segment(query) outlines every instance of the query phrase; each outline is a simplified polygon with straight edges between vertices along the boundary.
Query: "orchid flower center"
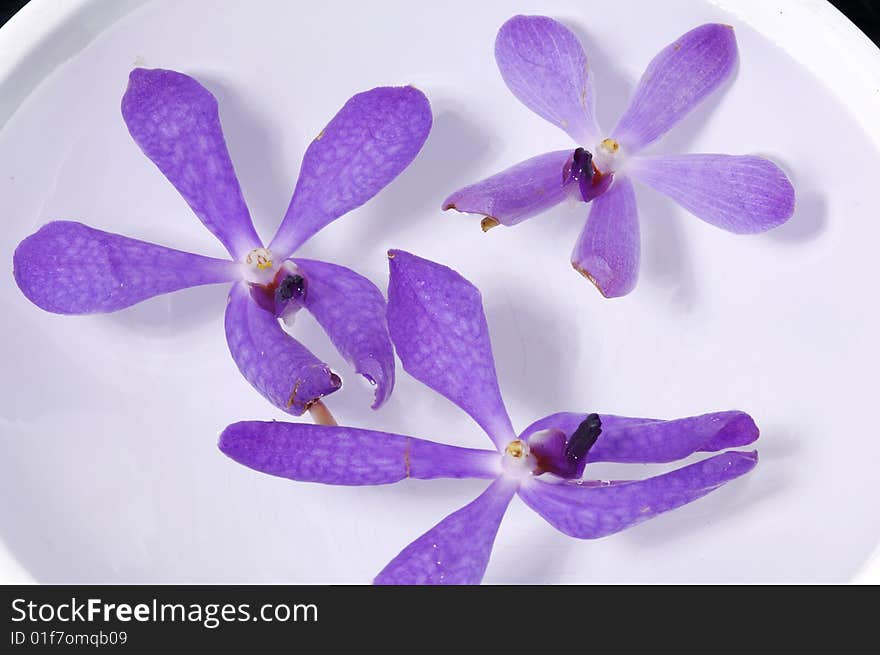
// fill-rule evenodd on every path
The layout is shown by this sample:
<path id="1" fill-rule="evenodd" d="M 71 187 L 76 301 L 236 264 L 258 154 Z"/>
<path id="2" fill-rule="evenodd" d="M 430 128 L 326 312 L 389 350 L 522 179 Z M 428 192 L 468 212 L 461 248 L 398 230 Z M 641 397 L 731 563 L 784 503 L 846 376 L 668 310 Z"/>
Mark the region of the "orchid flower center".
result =
<path id="1" fill-rule="evenodd" d="M 605 174 L 613 174 L 619 166 L 621 155 L 619 142 L 611 138 L 605 138 L 599 144 L 596 149 L 595 162 L 596 166 Z"/>
<path id="2" fill-rule="evenodd" d="M 576 199 L 585 202 L 589 202 L 603 193 L 608 189 L 613 179 L 614 169 L 612 164 L 619 146 L 615 140 L 605 138 L 596 149 L 596 155 L 579 146 L 573 153 L 563 170 L 563 187 L 569 190 Z"/>
<path id="3" fill-rule="evenodd" d="M 535 461 L 530 452 L 529 444 L 519 439 L 515 439 L 508 444 L 503 453 L 502 462 L 502 466 L 506 474 L 516 478 L 522 478 L 532 474 L 535 467 Z"/>
<path id="4" fill-rule="evenodd" d="M 596 414 L 589 414 L 580 423 L 576 429 L 569 435 L 557 428 L 539 431 L 529 436 L 530 453 L 535 463 L 533 474 L 551 473 L 566 479 L 578 478 L 582 475 L 586 462 L 587 455 L 602 433 L 602 419 Z"/>
<path id="5" fill-rule="evenodd" d="M 276 266 L 275 259 L 271 251 L 263 247 L 252 249 L 247 255 L 242 264 L 242 275 L 245 281 L 253 285 L 264 285 L 272 282 L 276 274 Z"/>
<path id="6" fill-rule="evenodd" d="M 292 324 L 295 315 L 303 305 L 307 292 L 307 281 L 293 261 L 285 260 L 277 269 L 269 268 L 265 269 L 266 276 L 259 280 L 249 280 L 252 297 L 261 308 L 272 313 L 277 317 L 283 319 L 288 325 Z"/>
<path id="7" fill-rule="evenodd" d="M 247 255 L 245 259 L 245 263 L 249 272 L 260 273 L 258 272 L 269 270 L 273 268 L 273 257 L 271 252 L 266 248 L 261 247 L 251 250 Z"/>

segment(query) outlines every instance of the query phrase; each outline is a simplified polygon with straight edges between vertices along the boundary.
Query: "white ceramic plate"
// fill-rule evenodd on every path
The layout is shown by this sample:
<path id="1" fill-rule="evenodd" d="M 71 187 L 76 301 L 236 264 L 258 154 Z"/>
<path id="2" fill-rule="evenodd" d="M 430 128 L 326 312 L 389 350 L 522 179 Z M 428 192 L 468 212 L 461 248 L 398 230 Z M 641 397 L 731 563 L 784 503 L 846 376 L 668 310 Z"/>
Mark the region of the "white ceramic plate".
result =
<path id="1" fill-rule="evenodd" d="M 281 2 L 193 1 L 53 2 L 36 0 L 0 32 L 0 253 L 8 272 L 0 278 L 2 387 L 0 395 L 0 535 L 8 554 L 0 569 L 6 581 L 73 582 L 368 582 L 403 546 L 482 489 L 482 481 L 412 482 L 380 488 L 334 488 L 269 478 L 236 465 L 216 450 L 217 433 L 233 420 L 285 418 L 249 387 L 229 357 L 221 328 L 226 287 L 199 288 L 152 300 L 118 314 L 72 318 L 47 315 L 23 299 L 9 273 L 14 245 L 49 219 L 65 218 L 203 254 L 222 255 L 221 248 L 128 137 L 118 106 L 132 66 L 174 68 L 197 76 L 217 95 L 231 154 L 261 235 L 270 236 L 288 202 L 304 147 L 350 94 L 381 84 L 415 83 L 432 98 L 435 129 L 417 162 L 375 200 L 329 227 L 307 245 L 306 254 L 349 265 L 385 287 L 387 247 L 401 247 L 457 268 L 483 290 L 502 386 L 515 426 L 557 410 L 593 410 L 643 416 L 674 417 L 727 408 L 747 409 L 761 424 L 760 465 L 751 475 L 692 505 L 600 542 L 578 542 L 560 534 L 516 500 L 501 527 L 486 583 L 653 582 L 831 582 L 852 580 L 867 563 L 880 538 L 876 483 L 880 444 L 875 426 L 880 317 L 874 280 L 880 229 L 874 197 L 880 165 L 880 56 L 867 39 L 826 3 L 813 0 L 762 2 L 544 0 L 540 2 Z M 511 14 L 537 11 L 562 19 L 580 35 L 594 64 L 601 122 L 607 127 L 621 110 L 646 63 L 661 47 L 698 23 L 717 20 L 735 25 L 742 58 L 736 79 L 659 144 L 657 152 L 766 153 L 788 169 L 800 197 L 791 223 L 760 237 L 734 237 L 702 223 L 657 194 L 638 190 L 643 228 L 643 275 L 635 294 L 608 302 L 570 268 L 567 258 L 583 219 L 583 208 L 564 207 L 520 226 L 481 234 L 475 220 L 438 211 L 447 192 L 531 155 L 568 146 L 567 137 L 523 108 L 504 87 L 491 56 L 495 31 Z M 298 335 L 347 379 L 343 390 L 328 400 L 341 422 L 480 447 L 489 442 L 461 411 L 402 373 L 391 402 L 378 413 L 367 409 L 372 392 L 357 380 L 313 322 L 303 318 Z"/>

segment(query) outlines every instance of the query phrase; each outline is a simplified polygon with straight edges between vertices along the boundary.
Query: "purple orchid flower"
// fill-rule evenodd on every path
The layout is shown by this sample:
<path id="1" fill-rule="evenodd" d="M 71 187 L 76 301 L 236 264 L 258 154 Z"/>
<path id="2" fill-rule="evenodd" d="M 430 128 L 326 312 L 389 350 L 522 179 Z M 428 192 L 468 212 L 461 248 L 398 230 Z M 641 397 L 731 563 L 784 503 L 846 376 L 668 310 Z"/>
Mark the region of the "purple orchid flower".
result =
<path id="1" fill-rule="evenodd" d="M 737 410 L 667 421 L 582 413 L 557 413 L 538 420 L 517 436 L 501 399 L 480 292 L 454 270 L 401 251 L 391 251 L 388 315 L 390 334 L 406 371 L 459 406 L 479 424 L 493 441 L 496 450 L 480 450 L 447 445 L 408 436 L 346 427 L 251 421 L 230 425 L 220 437 L 219 448 L 232 459 L 258 471 L 295 480 L 343 485 L 372 485 L 394 483 L 404 479 L 481 478 L 493 481 L 475 501 L 450 515 L 403 550 L 377 575 L 376 584 L 478 584 L 482 579 L 504 512 L 515 494 L 557 529 L 576 538 L 590 539 L 608 536 L 693 501 L 751 470 L 757 463 L 757 452 L 727 451 L 662 475 L 639 481 L 593 481 L 580 479 L 587 463 L 604 461 L 632 463 L 673 462 L 696 452 L 713 452 L 752 444 L 759 435 L 752 417 Z"/>
<path id="2" fill-rule="evenodd" d="M 631 177 L 668 196 L 704 221 L 736 234 L 759 233 L 781 225 L 794 214 L 795 191 L 782 169 L 763 157 L 710 154 L 647 156 L 639 154 L 678 123 L 732 74 L 737 60 L 736 40 L 732 26 L 709 23 L 695 28 L 665 48 L 649 64 L 636 89 L 629 106 L 607 139 L 595 120 L 592 77 L 584 50 L 575 35 L 558 21 L 542 16 L 515 16 L 500 28 L 495 45 L 495 57 L 504 81 L 516 97 L 538 115 L 564 130 L 580 145 L 577 149 L 551 152 L 527 160 L 486 179 L 456 191 L 443 204 L 443 208 L 483 215 L 483 231 L 500 224 L 511 226 L 544 212 L 569 196 L 594 204 L 570 258 L 573 266 L 609 298 L 627 295 L 637 284 L 640 255 L 640 237 L 636 200 Z"/>
<path id="3" fill-rule="evenodd" d="M 269 248 L 263 247 L 252 223 L 222 134 L 216 98 L 195 79 L 175 71 L 134 69 L 122 102 L 122 114 L 132 138 L 181 194 L 206 227 L 222 242 L 234 260 L 208 258 L 101 231 L 77 222 L 53 221 L 22 241 L 14 253 L 14 277 L 25 296 L 40 308 L 65 315 L 117 311 L 157 295 L 197 285 L 234 281 L 226 308 L 225 327 L 229 349 L 240 371 L 259 392 L 284 411 L 297 416 L 342 385 L 340 378 L 281 327 L 279 317 L 288 323 L 303 306 L 312 313 L 342 356 L 376 387 L 374 409 L 388 398 L 394 386 L 394 358 L 386 324 L 384 296 L 373 283 L 344 266 L 289 256 L 326 225 L 372 198 L 410 164 L 425 143 L 432 124 L 430 105 L 422 92 L 410 86 L 376 88 L 352 97 L 307 148 L 290 205 Z"/>

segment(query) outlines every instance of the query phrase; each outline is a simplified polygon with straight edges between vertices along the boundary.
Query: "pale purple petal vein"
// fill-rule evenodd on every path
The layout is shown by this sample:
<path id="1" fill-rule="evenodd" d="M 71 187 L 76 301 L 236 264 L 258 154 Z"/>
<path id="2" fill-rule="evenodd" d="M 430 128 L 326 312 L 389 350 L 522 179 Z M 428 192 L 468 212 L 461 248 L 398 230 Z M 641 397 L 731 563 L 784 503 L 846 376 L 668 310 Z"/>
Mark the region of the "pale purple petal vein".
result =
<path id="1" fill-rule="evenodd" d="M 460 212 L 478 214 L 493 219 L 506 226 L 514 225 L 541 213 L 565 200 L 566 193 L 563 187 L 563 171 L 566 163 L 571 157 L 571 150 L 546 153 L 526 160 L 490 177 L 454 192 L 443 203 L 443 210 L 453 209 Z"/>
<path id="2" fill-rule="evenodd" d="M 228 426 L 219 439 L 219 450 L 237 462 L 260 472 L 293 480 L 338 485 L 373 485 L 394 483 L 407 478 L 420 479 L 449 478 L 495 478 L 498 474 L 498 453 L 494 451 L 468 449 L 391 433 L 345 427 L 278 422 L 245 421 Z"/>
<path id="3" fill-rule="evenodd" d="M 389 252 L 390 272 L 388 299 L 388 320 L 391 337 L 405 370 L 421 382 L 449 399 L 470 415 L 486 432 L 497 446 L 502 447 L 514 438 L 513 429 L 499 390 L 488 330 L 479 290 L 452 269 L 399 250 L 393 250 Z"/>
<path id="4" fill-rule="evenodd" d="M 572 537 L 587 539 L 600 538 L 634 526 L 658 515 L 689 503 L 717 489 L 726 483 L 752 470 L 757 462 L 757 452 L 728 451 L 662 475 L 638 481 L 619 481 L 606 484 L 580 484 L 575 481 L 548 483 L 536 478 L 520 487 L 519 494 L 523 501 L 560 531 Z"/>
<path id="5" fill-rule="evenodd" d="M 474 585 L 480 583 L 487 567 L 496 535 L 506 509 L 516 490 L 516 486 L 508 479 L 502 477 L 494 481 L 479 497 L 463 508 L 450 515 L 401 551 L 375 578 L 374 583 L 382 585 Z"/>
<path id="6" fill-rule="evenodd" d="M 591 73 L 584 50 L 576 36 L 560 22 L 544 16 L 520 16 L 509 19 L 499 30 L 495 45 L 495 57 L 503 79 L 514 95 L 535 113 L 567 132 L 579 144 L 595 143 L 599 137 L 599 129 L 596 123 Z"/>
<path id="7" fill-rule="evenodd" d="M 411 86 L 401 87 L 379 87 L 353 96 L 312 142 L 305 153 L 297 183 L 288 210 L 269 248 L 279 256 L 286 257 L 327 224 L 368 201 L 393 180 L 413 161 L 427 139 L 433 121 L 429 102 L 422 92 Z"/>
<path id="8" fill-rule="evenodd" d="M 641 247 L 637 205 L 634 190 L 629 179 L 618 175 L 608 191 L 592 201 L 587 221 L 575 245 L 571 258 L 572 266 L 592 282 L 605 297 L 611 298 L 623 296 L 633 290 L 638 279 Z"/>
<path id="9" fill-rule="evenodd" d="M 64 314 L 85 314 L 117 311 L 158 295 L 194 286 L 232 281 L 240 278 L 238 265 L 230 261 L 205 257 L 95 229 L 78 222 L 56 221 L 46 225 L 20 243 L 13 256 L 13 273 L 18 286 L 29 300 L 46 311 Z"/>
<path id="10" fill-rule="evenodd" d="M 308 282 L 308 289 L 304 301 L 305 308 L 312 313 L 342 356 L 355 367 L 356 371 L 376 386 L 373 408 L 378 408 L 388 399 L 394 386 L 395 372 L 394 354 L 387 327 L 385 300 L 380 290 L 366 278 L 343 266 L 307 259 L 295 259 L 295 263 Z"/>
<path id="11" fill-rule="evenodd" d="M 259 307 L 250 296 L 247 286 L 243 283 L 237 283 L 231 290 L 226 312 L 225 325 L 228 346 L 235 362 L 243 376 L 265 397 L 277 407 L 293 415 L 301 415 L 315 401 L 338 390 L 341 385 L 340 379 L 329 368 L 300 343 L 283 330 L 274 314 Z"/>
<path id="12" fill-rule="evenodd" d="M 629 106 L 612 132 L 613 136 L 630 155 L 638 152 L 661 137 L 694 109 L 733 74 L 738 58 L 736 39 L 732 25 L 706 24 L 693 29 L 662 50 L 650 63 L 641 78 Z"/>
<path id="13" fill-rule="evenodd" d="M 255 231 L 230 158 L 220 123 L 217 102 L 214 96 L 196 80 L 184 74 L 169 70 L 136 68 L 130 73 L 129 85 L 122 101 L 122 114 L 132 138 L 177 189 L 204 224 L 219 239 L 234 258 L 242 261 L 249 251 L 262 245 Z"/>
<path id="14" fill-rule="evenodd" d="M 637 157 L 633 160 L 630 170 L 633 177 L 671 198 L 700 219 L 733 233 L 744 234 L 760 233 L 781 225 L 793 215 L 795 207 L 795 191 L 785 173 L 770 160 L 756 156 L 736 156 L 716 154 L 687 154 L 674 156 Z"/>

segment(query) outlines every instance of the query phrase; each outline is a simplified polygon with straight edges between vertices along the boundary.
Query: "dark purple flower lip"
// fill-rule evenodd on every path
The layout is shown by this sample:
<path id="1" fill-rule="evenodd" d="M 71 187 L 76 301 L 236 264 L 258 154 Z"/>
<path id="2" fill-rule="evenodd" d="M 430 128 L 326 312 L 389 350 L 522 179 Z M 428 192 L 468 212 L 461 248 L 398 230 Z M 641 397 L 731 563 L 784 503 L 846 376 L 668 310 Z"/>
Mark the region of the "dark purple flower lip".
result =
<path id="1" fill-rule="evenodd" d="M 576 462 L 585 457 L 590 448 L 594 445 L 601 433 L 601 420 L 598 414 L 590 413 L 586 418 L 578 427 L 568 440 L 565 448 L 564 455 L 567 461 Z"/>
<path id="2" fill-rule="evenodd" d="M 577 147 L 563 169 L 563 188 L 578 189 L 581 200 L 588 202 L 601 195 L 608 189 L 613 179 L 613 171 L 602 172 L 597 166 L 592 153 L 581 147 Z"/>
<path id="3" fill-rule="evenodd" d="M 588 453 L 602 433 L 602 421 L 598 414 L 592 413 L 587 415 L 570 435 L 566 435 L 562 430 L 554 429 L 540 431 L 531 435 L 527 438 L 530 454 L 534 460 L 533 475 L 538 476 L 548 472 L 565 479 L 579 478 L 583 475 Z"/>
<path id="4" fill-rule="evenodd" d="M 299 274 L 286 275 L 277 286 L 275 292 L 275 296 L 276 302 L 286 302 L 292 299 L 297 299 L 304 298 L 306 286 L 305 278 Z"/>
<path id="5" fill-rule="evenodd" d="M 297 311 L 304 305 L 308 287 L 307 279 L 292 262 L 286 261 L 277 271 L 271 281 L 262 284 L 254 282 L 250 282 L 250 291 L 252 297 L 259 307 L 272 313 L 277 317 L 289 316 Z"/>

